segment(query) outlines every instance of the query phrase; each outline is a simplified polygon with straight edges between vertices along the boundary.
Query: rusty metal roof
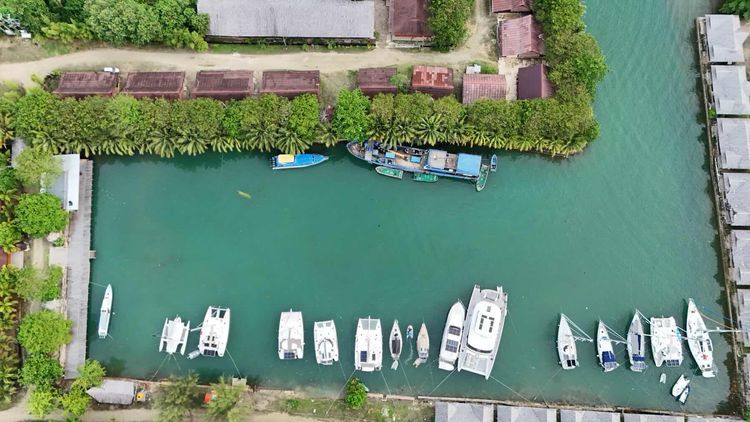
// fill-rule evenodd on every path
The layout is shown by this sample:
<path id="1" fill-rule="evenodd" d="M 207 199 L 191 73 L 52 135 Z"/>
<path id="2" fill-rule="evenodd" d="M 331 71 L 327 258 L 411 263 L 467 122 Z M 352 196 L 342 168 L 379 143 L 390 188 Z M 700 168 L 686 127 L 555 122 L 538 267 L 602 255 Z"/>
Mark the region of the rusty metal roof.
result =
<path id="1" fill-rule="evenodd" d="M 522 99 L 545 98 L 554 95 L 554 89 L 546 74 L 546 67 L 542 64 L 538 64 L 529 67 L 519 68 L 518 76 L 517 95 L 517 99 Z"/>
<path id="2" fill-rule="evenodd" d="M 122 92 L 137 98 L 144 97 L 159 97 L 176 98 L 181 95 L 183 88 L 185 72 L 132 72 L 127 75 L 125 85 Z"/>
<path id="3" fill-rule="evenodd" d="M 452 94 L 454 88 L 453 83 L 453 70 L 445 67 L 420 66 L 414 66 L 412 80 L 412 88 L 414 91 L 421 92 L 437 97 L 448 95 Z"/>
<path id="4" fill-rule="evenodd" d="M 389 18 L 390 32 L 394 37 L 409 38 L 430 38 L 432 35 L 428 23 L 428 8 L 429 0 L 390 0 L 389 11 Z"/>
<path id="5" fill-rule="evenodd" d="M 465 74 L 463 80 L 463 104 L 469 104 L 481 98 L 496 99 L 505 99 L 506 95 L 506 79 L 504 75 L 490 74 Z"/>
<path id="6" fill-rule="evenodd" d="M 62 96 L 71 96 L 80 97 L 92 95 L 99 95 L 110 96 L 114 94 L 117 88 L 118 78 L 116 74 L 108 72 L 64 72 L 60 78 L 57 89 L 53 92 Z"/>
<path id="7" fill-rule="evenodd" d="M 195 97 L 208 97 L 221 100 L 238 99 L 253 95 L 253 72 L 246 70 L 236 70 L 232 71 L 199 71 L 196 76 L 196 81 L 191 94 Z"/>
<path id="8" fill-rule="evenodd" d="M 540 24 L 536 21 L 532 14 L 521 17 L 502 21 L 498 26 L 498 37 L 500 56 L 504 57 L 515 56 L 526 58 L 539 57 L 544 54 L 544 42 L 543 35 Z"/>
<path id="9" fill-rule="evenodd" d="M 392 67 L 384 67 L 382 68 L 368 68 L 358 69 L 357 85 L 364 94 L 370 96 L 380 93 L 396 93 L 398 88 L 389 80 L 397 73 L 397 69 Z"/>
<path id="10" fill-rule="evenodd" d="M 320 73 L 318 70 L 306 71 L 276 70 L 274 71 L 264 71 L 262 77 L 261 93 L 272 93 L 288 97 L 292 97 L 306 93 L 310 93 L 315 95 L 319 95 L 320 87 Z"/>
<path id="11" fill-rule="evenodd" d="M 491 11 L 494 13 L 498 13 L 511 12 L 518 13 L 531 12 L 531 0 L 491 0 Z"/>

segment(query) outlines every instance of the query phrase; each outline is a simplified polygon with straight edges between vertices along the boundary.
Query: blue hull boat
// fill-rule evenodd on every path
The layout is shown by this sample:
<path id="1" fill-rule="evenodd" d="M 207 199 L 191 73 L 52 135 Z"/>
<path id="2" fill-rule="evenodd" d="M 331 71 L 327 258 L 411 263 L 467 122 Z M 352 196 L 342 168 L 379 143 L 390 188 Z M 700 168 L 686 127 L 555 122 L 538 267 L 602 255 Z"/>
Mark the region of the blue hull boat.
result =
<path id="1" fill-rule="evenodd" d="M 286 154 L 282 154 L 273 157 L 271 160 L 271 166 L 273 170 L 302 168 L 316 165 L 325 162 L 329 157 L 317 154 L 298 154 L 294 155 Z"/>

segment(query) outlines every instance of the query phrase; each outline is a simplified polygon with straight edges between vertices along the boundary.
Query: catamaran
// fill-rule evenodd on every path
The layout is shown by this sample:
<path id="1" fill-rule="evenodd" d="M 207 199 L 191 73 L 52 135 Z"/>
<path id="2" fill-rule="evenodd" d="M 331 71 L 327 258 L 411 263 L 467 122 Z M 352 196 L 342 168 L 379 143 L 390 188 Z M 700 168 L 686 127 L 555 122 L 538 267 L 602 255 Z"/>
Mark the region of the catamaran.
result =
<path id="1" fill-rule="evenodd" d="M 414 366 L 417 367 L 423 363 L 427 362 L 429 355 L 429 337 L 427 329 L 425 323 L 422 323 L 419 332 L 417 336 L 416 344 L 418 353 L 418 358 L 414 361 Z"/>
<path id="2" fill-rule="evenodd" d="M 645 337 L 642 323 L 639 311 L 636 309 L 629 328 L 627 338 L 627 347 L 631 370 L 637 372 L 641 372 L 646 369 L 645 356 Z"/>
<path id="3" fill-rule="evenodd" d="M 321 365 L 331 365 L 339 360 L 339 354 L 336 327 L 334 320 L 329 320 L 325 321 L 319 321 L 314 323 L 314 339 L 316 358 L 317 363 Z"/>
<path id="4" fill-rule="evenodd" d="M 225 308 L 209 306 L 206 312 L 203 322 L 200 326 L 200 338 L 198 348 L 199 353 L 204 356 L 215 357 L 213 356 L 223 357 L 226 350 L 228 339 L 231 313 L 229 308 Z"/>
<path id="5" fill-rule="evenodd" d="M 456 361 L 458 358 L 458 350 L 460 345 L 463 328 L 463 323 L 466 316 L 465 306 L 460 301 L 458 301 L 453 304 L 448 313 L 440 348 L 439 361 L 439 369 L 450 371 L 454 371 Z"/>
<path id="6" fill-rule="evenodd" d="M 563 369 L 573 369 L 579 366 L 577 358 L 577 352 L 576 341 L 584 341 L 593 342 L 593 339 L 568 318 L 565 314 L 561 314 L 558 328 L 557 341 L 557 347 L 559 360 Z M 571 324 L 576 330 L 576 336 L 571 329 Z"/>
<path id="7" fill-rule="evenodd" d="M 599 361 L 605 372 L 609 372 L 614 370 L 619 367 L 619 363 L 617 363 L 613 348 L 612 341 L 609 335 L 609 331 L 603 321 L 599 320 L 597 334 L 597 352 Z"/>
<path id="8" fill-rule="evenodd" d="M 183 323 L 180 316 L 178 316 L 172 320 L 166 318 L 163 328 L 160 341 L 159 350 L 160 352 L 164 351 L 168 354 L 172 355 L 179 349 L 181 355 L 184 355 L 190 330 L 190 322 Z"/>
<path id="9" fill-rule="evenodd" d="M 113 297 L 113 293 L 111 284 L 108 284 L 103 298 L 100 313 L 100 318 L 98 328 L 98 335 L 101 340 L 107 337 L 111 314 L 112 305 Z"/>
<path id="10" fill-rule="evenodd" d="M 382 367 L 382 331 L 379 319 L 373 319 L 369 318 L 359 318 L 356 332 L 355 345 L 355 369 L 367 372 L 379 371 Z"/>
<path id="11" fill-rule="evenodd" d="M 402 351 L 403 345 L 403 341 L 399 325 L 398 320 L 394 320 L 394 322 L 390 333 L 389 340 L 389 349 L 393 362 L 391 367 L 394 371 L 398 368 L 400 355 Z"/>
<path id="12" fill-rule="evenodd" d="M 651 338 L 652 352 L 656 367 L 660 367 L 663 363 L 668 367 L 676 367 L 681 365 L 683 358 L 681 340 L 679 335 L 674 317 L 665 317 L 657 318 L 653 317 L 650 319 L 651 331 Z"/>
<path id="13" fill-rule="evenodd" d="M 302 313 L 297 311 L 292 311 L 291 309 L 287 312 L 282 312 L 280 316 L 278 334 L 278 355 L 280 360 L 289 360 L 302 359 L 304 354 L 304 329 Z"/>
<path id="14" fill-rule="evenodd" d="M 687 344 L 692 355 L 699 367 L 703 377 L 710 378 L 715 377 L 713 355 L 713 349 L 710 337 L 704 321 L 693 300 L 689 298 L 686 322 Z"/>
<path id="15" fill-rule="evenodd" d="M 459 372 L 465 370 L 481 375 L 488 379 L 493 368 L 501 339 L 504 325 L 504 321 L 507 315 L 507 295 L 499 285 L 496 289 L 488 289 L 480 290 L 480 285 L 474 285 L 463 328 L 461 344 L 459 352 L 457 368 Z"/>
<path id="16" fill-rule="evenodd" d="M 273 157 L 271 160 L 271 166 L 273 170 L 289 169 L 304 168 L 320 164 L 328 160 L 327 156 L 316 154 L 298 154 L 294 155 L 288 154 L 281 154 Z"/>

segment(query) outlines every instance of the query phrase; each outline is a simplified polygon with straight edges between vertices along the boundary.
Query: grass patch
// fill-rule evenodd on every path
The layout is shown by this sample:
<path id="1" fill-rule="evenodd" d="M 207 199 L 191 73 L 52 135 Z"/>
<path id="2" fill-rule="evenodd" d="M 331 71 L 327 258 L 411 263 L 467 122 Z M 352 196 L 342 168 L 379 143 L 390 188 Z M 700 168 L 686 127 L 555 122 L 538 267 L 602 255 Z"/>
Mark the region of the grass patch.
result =
<path id="1" fill-rule="evenodd" d="M 352 420 L 384 422 L 393 420 L 410 422 L 425 421 L 432 421 L 435 412 L 431 406 L 403 401 L 376 401 L 371 399 L 359 409 L 353 410 L 342 400 L 320 399 L 292 398 L 277 400 L 272 406 L 274 410 L 294 415 L 313 416 L 320 418 L 328 418 L 336 420 Z"/>

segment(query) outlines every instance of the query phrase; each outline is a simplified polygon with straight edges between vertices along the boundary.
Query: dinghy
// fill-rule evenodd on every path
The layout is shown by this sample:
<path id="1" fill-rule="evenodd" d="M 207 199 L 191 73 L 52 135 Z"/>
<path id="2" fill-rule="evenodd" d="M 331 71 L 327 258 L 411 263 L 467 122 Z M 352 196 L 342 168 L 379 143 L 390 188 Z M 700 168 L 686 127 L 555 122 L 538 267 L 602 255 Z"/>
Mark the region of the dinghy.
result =
<path id="1" fill-rule="evenodd" d="M 380 320 L 369 318 L 359 318 L 356 332 L 355 345 L 355 370 L 366 372 L 380 371 L 382 367 L 382 332 Z"/>
<path id="2" fill-rule="evenodd" d="M 377 166 L 375 169 L 378 174 L 389 177 L 401 180 L 403 178 L 404 170 L 394 169 L 389 167 L 381 166 Z"/>
<path id="3" fill-rule="evenodd" d="M 190 328 L 190 322 L 184 323 L 182 322 L 181 317 L 177 316 L 174 320 L 165 319 L 165 321 L 162 332 L 159 349 L 160 352 L 165 351 L 172 356 L 179 348 L 181 355 L 184 355 Z"/>
<path id="4" fill-rule="evenodd" d="M 400 329 L 398 324 L 398 320 L 394 320 L 394 322 L 390 333 L 389 340 L 389 349 L 393 362 L 391 367 L 394 371 L 398 368 L 400 355 L 402 350 L 403 341 Z"/>
<path id="5" fill-rule="evenodd" d="M 577 349 L 574 336 L 573 336 L 567 317 L 563 314 L 561 314 L 558 330 L 557 339 L 557 346 L 560 363 L 563 369 L 573 369 L 578 367 L 577 353 Z"/>
<path id="6" fill-rule="evenodd" d="M 480 168 L 480 173 L 479 177 L 476 181 L 475 187 L 477 192 L 481 192 L 484 188 L 486 184 L 488 178 L 489 172 L 489 166 L 485 164 L 482 164 Z"/>
<path id="7" fill-rule="evenodd" d="M 113 299 L 113 293 L 111 284 L 108 284 L 103 298 L 100 313 L 100 318 L 98 328 L 98 335 L 101 340 L 107 337 L 111 314 L 112 303 Z"/>
<path id="8" fill-rule="evenodd" d="M 673 386 L 671 391 L 672 397 L 678 398 L 688 386 L 691 381 L 683 375 L 680 376 Z"/>
<path id="9" fill-rule="evenodd" d="M 460 344 L 465 316 L 465 307 L 459 300 L 452 305 L 449 311 L 446 322 L 440 347 L 439 364 L 439 369 L 450 371 L 454 370 L 456 361 L 458 357 L 458 351 Z"/>
<path id="10" fill-rule="evenodd" d="M 281 313 L 278 332 L 278 355 L 280 360 L 291 360 L 302 359 L 304 355 L 304 329 L 302 313 L 298 311 L 292 311 L 290 308 L 290 311 Z"/>
<path id="11" fill-rule="evenodd" d="M 689 385 L 688 387 L 687 385 L 684 390 L 682 392 L 677 399 L 678 402 L 683 405 L 685 404 L 689 395 L 690 389 Z"/>
<path id="12" fill-rule="evenodd" d="M 423 363 L 426 363 L 429 356 L 429 338 L 427 330 L 425 323 L 422 323 L 417 338 L 416 342 L 418 357 L 414 362 L 414 366 L 417 367 Z"/>
<path id="13" fill-rule="evenodd" d="M 710 337 L 704 321 L 693 300 L 689 298 L 686 324 L 687 342 L 691 353 L 701 371 L 703 377 L 710 378 L 715 377 L 713 357 L 713 349 Z"/>
<path id="14" fill-rule="evenodd" d="M 645 339 L 643 327 L 639 311 L 636 309 L 628 331 L 627 340 L 627 347 L 631 370 L 637 372 L 641 372 L 646 369 L 645 356 Z"/>
<path id="15" fill-rule="evenodd" d="M 331 365 L 339 360 L 339 354 L 335 322 L 331 320 L 326 321 L 319 321 L 314 323 L 314 339 L 316 358 L 316 362 L 321 365 Z"/>
<path id="16" fill-rule="evenodd" d="M 497 170 L 497 168 L 498 158 L 496 154 L 494 154 L 491 156 L 490 165 L 490 171 L 492 172 L 496 172 Z"/>
<path id="17" fill-rule="evenodd" d="M 412 325 L 408 325 L 407 327 L 406 334 L 406 338 L 409 339 L 413 338 L 414 336 L 414 329 Z"/>
<path id="18" fill-rule="evenodd" d="M 605 372 L 609 372 L 614 370 L 620 366 L 616 361 L 615 355 L 613 351 L 612 341 L 610 338 L 606 325 L 600 320 L 598 325 L 597 336 L 597 348 L 599 361 Z"/>

